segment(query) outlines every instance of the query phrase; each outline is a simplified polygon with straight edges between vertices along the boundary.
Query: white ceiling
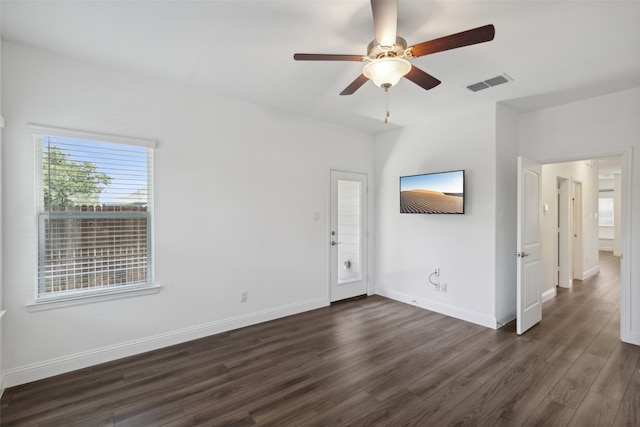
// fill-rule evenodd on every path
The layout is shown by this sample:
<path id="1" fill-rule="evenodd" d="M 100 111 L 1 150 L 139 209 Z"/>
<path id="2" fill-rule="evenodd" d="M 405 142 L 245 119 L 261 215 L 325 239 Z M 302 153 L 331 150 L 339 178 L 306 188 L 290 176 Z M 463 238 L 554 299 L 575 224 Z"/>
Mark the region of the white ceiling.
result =
<path id="1" fill-rule="evenodd" d="M 497 32 L 494 41 L 413 59 L 413 63 L 442 81 L 441 85 L 427 92 L 405 79 L 392 89 L 390 125 L 382 124 L 385 102 L 384 92 L 369 82 L 351 96 L 337 95 L 361 73 L 361 62 L 299 62 L 292 59 L 294 53 L 323 53 L 366 54 L 367 44 L 374 38 L 369 0 L 333 1 L 329 0 L 137 1 L 90 0 L 78 1 L 26 1 L 0 0 L 3 39 L 198 88 L 203 88 L 261 105 L 373 132 L 409 123 L 434 112 L 501 101 L 521 110 L 535 109 L 640 86 L 640 1 L 452 1 L 399 1 L 398 33 L 409 45 L 492 23 Z M 512 82 L 473 94 L 465 86 L 504 73 L 513 78 Z"/>
<path id="2" fill-rule="evenodd" d="M 620 156 L 604 158 L 597 159 L 598 171 L 600 178 L 612 178 L 614 174 L 620 174 L 622 167 L 622 160 Z"/>

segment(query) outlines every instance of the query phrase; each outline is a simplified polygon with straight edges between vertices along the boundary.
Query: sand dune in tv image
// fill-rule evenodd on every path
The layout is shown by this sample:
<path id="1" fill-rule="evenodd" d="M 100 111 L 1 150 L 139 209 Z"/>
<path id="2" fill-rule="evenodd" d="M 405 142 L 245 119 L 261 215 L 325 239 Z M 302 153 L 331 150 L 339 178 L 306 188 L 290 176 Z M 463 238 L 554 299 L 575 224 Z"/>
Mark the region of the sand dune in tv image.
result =
<path id="1" fill-rule="evenodd" d="M 463 197 L 455 195 L 450 195 L 435 191 L 425 190 L 410 190 L 401 192 L 401 213 L 463 213 Z"/>

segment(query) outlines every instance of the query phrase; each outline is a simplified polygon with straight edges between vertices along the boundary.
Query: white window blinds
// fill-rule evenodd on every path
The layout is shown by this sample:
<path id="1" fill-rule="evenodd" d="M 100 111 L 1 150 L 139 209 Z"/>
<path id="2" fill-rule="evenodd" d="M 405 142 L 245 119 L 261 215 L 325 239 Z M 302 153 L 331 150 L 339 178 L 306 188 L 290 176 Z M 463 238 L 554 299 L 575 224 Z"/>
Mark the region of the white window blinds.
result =
<path id="1" fill-rule="evenodd" d="M 39 219 L 38 223 L 39 241 L 37 299 L 68 296 L 80 293 L 102 292 L 115 288 L 144 286 L 152 283 L 152 146 L 102 141 L 99 136 L 84 135 L 63 136 L 54 131 L 34 133 L 38 155 L 38 170 L 42 172 L 38 187 Z"/>

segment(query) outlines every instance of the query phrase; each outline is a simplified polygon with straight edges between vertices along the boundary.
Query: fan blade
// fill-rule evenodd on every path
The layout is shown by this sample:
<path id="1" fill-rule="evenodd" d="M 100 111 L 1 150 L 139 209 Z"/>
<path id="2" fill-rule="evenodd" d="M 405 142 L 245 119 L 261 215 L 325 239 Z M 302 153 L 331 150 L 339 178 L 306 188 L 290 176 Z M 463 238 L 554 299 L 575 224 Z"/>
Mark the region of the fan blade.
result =
<path id="1" fill-rule="evenodd" d="M 432 40 L 417 44 L 410 48 L 412 57 L 418 57 L 430 54 L 466 46 L 493 40 L 495 33 L 495 29 L 493 25 L 488 25 L 480 27 Z"/>
<path id="2" fill-rule="evenodd" d="M 412 65 L 411 69 L 408 74 L 403 77 L 405 77 L 419 86 L 420 86 L 426 90 L 432 89 L 441 83 L 441 81 L 413 65 Z"/>
<path id="3" fill-rule="evenodd" d="M 294 60 L 300 60 L 323 61 L 363 61 L 363 55 L 353 55 L 331 54 L 307 54 L 295 53 L 294 56 Z"/>
<path id="4" fill-rule="evenodd" d="M 364 74 L 362 74 L 357 78 L 339 94 L 342 95 L 351 95 L 357 90 L 365 83 L 369 80 Z"/>
<path id="5" fill-rule="evenodd" d="M 396 42 L 397 30 L 398 0 L 371 0 L 376 41 L 380 46 L 394 46 Z"/>

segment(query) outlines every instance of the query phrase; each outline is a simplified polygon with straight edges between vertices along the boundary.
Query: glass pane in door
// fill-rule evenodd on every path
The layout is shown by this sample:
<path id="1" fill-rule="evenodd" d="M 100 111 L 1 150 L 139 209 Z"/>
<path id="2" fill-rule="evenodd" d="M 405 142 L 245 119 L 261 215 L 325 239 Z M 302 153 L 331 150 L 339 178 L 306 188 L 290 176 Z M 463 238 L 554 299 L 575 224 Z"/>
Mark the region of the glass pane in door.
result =
<path id="1" fill-rule="evenodd" d="M 361 239 L 360 232 L 361 226 L 360 222 L 361 200 L 361 183 L 356 181 L 338 180 L 338 196 L 337 231 L 339 244 L 338 247 L 337 267 L 338 275 L 338 284 L 344 284 L 361 280 L 361 250 L 360 245 Z"/>

